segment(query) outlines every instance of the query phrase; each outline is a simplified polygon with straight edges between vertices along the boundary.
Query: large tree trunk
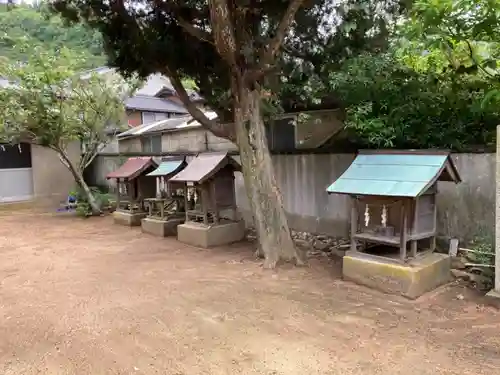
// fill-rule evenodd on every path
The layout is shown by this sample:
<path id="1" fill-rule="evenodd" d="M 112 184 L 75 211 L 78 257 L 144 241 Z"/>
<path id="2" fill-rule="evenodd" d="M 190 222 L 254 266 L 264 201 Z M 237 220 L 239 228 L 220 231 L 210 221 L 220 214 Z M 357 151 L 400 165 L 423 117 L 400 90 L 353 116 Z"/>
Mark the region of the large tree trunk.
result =
<path id="1" fill-rule="evenodd" d="M 57 150 L 60 158 L 63 163 L 69 170 L 72 174 L 77 184 L 83 191 L 85 195 L 90 206 L 91 206 L 92 214 L 97 215 L 101 213 L 101 208 L 89 187 L 86 183 L 84 179 L 83 175 L 73 164 L 70 159 L 63 150 Z"/>
<path id="2" fill-rule="evenodd" d="M 276 182 L 273 166 L 267 143 L 266 134 L 261 112 L 261 98 L 259 89 L 252 90 L 248 88 L 240 86 L 235 106 L 235 122 L 236 132 L 246 189 L 253 214 L 261 251 L 265 257 L 265 268 L 274 268 L 278 262 L 283 261 L 304 264 L 304 257 L 294 245 L 283 205 L 283 199 Z"/>

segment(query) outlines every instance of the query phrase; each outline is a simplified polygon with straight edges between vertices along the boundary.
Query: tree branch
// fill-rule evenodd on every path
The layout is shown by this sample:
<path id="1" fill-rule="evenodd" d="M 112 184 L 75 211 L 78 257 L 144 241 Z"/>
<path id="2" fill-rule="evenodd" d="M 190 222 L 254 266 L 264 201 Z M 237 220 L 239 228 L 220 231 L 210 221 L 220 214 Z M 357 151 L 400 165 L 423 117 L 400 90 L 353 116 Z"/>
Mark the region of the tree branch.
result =
<path id="1" fill-rule="evenodd" d="M 189 34 L 194 37 L 202 41 L 204 41 L 213 45 L 214 45 L 213 37 L 210 33 L 196 27 L 191 24 L 181 17 L 177 17 L 177 22 L 179 25 L 181 27 Z"/>
<path id="2" fill-rule="evenodd" d="M 164 69 L 165 74 L 169 77 L 173 86 L 182 102 L 192 117 L 200 123 L 203 127 L 212 132 L 216 136 L 227 139 L 233 142 L 236 142 L 236 135 L 233 127 L 229 124 L 222 124 L 208 118 L 191 100 L 181 82 L 181 80 L 178 73 L 166 67 Z"/>
<path id="3" fill-rule="evenodd" d="M 236 53 L 238 49 L 234 32 L 234 27 L 233 22 L 227 1 L 228 0 L 209 0 L 209 5 L 211 25 L 213 32 L 216 49 L 223 59 L 227 62 L 230 67 L 234 68 L 236 65 Z"/>
<path id="4" fill-rule="evenodd" d="M 155 0 L 154 2 L 156 6 L 165 11 L 172 13 L 178 25 L 182 28 L 189 34 L 194 37 L 198 39 L 209 43 L 213 45 L 214 43 L 212 34 L 206 31 L 196 27 L 183 17 L 180 6 L 173 2 L 169 1 Z M 153 11 L 150 13 L 154 13 L 154 9 Z"/>
<path id="5" fill-rule="evenodd" d="M 482 67 L 482 66 L 477 60 L 472 46 L 470 42 L 466 39 L 465 41 L 468 47 L 469 52 L 469 56 L 475 65 L 488 76 L 492 78 L 496 76 L 492 74 Z"/>
<path id="6" fill-rule="evenodd" d="M 288 7 L 283 16 L 279 24 L 275 35 L 268 44 L 267 49 L 265 45 L 261 51 L 259 64 L 254 71 L 250 73 L 248 79 L 255 80 L 261 79 L 268 71 L 272 69 L 271 65 L 275 62 L 276 55 L 284 41 L 287 32 L 304 0 L 291 0 Z"/>

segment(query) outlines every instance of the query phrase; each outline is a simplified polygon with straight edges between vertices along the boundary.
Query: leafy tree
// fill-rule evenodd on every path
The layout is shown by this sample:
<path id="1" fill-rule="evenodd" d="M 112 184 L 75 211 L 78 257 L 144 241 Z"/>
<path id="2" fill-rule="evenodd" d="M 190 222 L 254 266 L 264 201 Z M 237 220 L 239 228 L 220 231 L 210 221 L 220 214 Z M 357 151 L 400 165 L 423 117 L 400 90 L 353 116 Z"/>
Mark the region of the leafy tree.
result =
<path id="1" fill-rule="evenodd" d="M 190 114 L 214 134 L 235 141 L 239 148 L 246 188 L 253 214 L 261 249 L 266 259 L 265 267 L 274 267 L 279 260 L 302 262 L 301 255 L 293 245 L 283 206 L 283 200 L 277 185 L 267 144 L 263 119 L 266 111 L 285 106 L 292 107 L 297 101 L 284 98 L 283 84 L 296 87 L 310 73 L 321 76 L 329 61 L 337 61 L 362 49 L 365 44 L 382 39 L 387 32 L 386 22 L 391 15 L 399 12 L 402 7 L 399 1 L 351 0 L 334 3 L 329 0 L 173 0 L 159 1 L 150 0 L 132 3 L 82 0 L 58 0 L 53 3 L 53 8 L 72 21 L 84 21 L 101 31 L 111 63 L 126 73 L 138 72 L 142 77 L 157 71 L 168 76 Z M 212 108 L 219 113 L 219 122 L 209 120 L 190 100 L 181 83 L 181 77 L 192 77 Z M 284 80 L 292 77 L 296 79 L 292 84 Z"/>
<path id="2" fill-rule="evenodd" d="M 89 165 L 100 150 L 110 141 L 123 122 L 125 111 L 122 100 L 135 86 L 127 85 L 120 81 L 106 79 L 96 76 L 83 80 L 76 73 L 76 67 L 80 65 L 79 58 L 64 48 L 57 54 L 37 48 L 25 64 L 3 62 L 0 67 L 0 74 L 8 78 L 11 84 L 0 90 L 0 138 L 2 142 L 14 144 L 21 142 L 27 142 L 50 148 L 57 153 L 61 161 L 71 172 L 78 186 L 83 190 L 94 213 L 100 212 L 99 204 L 83 178 L 83 171 Z M 75 142 L 80 142 L 82 146 L 82 156 L 76 161 L 72 159 L 68 152 L 69 145 Z"/>
<path id="3" fill-rule="evenodd" d="M 93 68 L 105 64 L 106 60 L 103 48 L 101 35 L 96 31 L 82 25 L 71 27 L 65 26 L 59 16 L 51 14 L 44 8 L 39 9 L 27 6 L 17 6 L 9 11 L 0 10 L 0 55 L 12 61 L 24 61 L 28 59 L 30 50 L 24 50 L 15 47 L 24 44 L 28 45 L 32 48 L 39 47 L 46 50 L 57 51 L 64 47 L 81 54 L 84 58 L 78 61 L 78 69 Z"/>
<path id="4" fill-rule="evenodd" d="M 497 64 L 500 57 L 500 5 L 499 1 L 479 0 L 419 0 L 414 3 L 410 16 L 393 31 L 389 52 L 367 54 L 347 60 L 340 69 L 328 72 L 326 91 L 335 93 L 347 111 L 346 123 L 349 136 L 361 147 L 429 148 L 449 148 L 459 151 L 477 150 L 492 147 L 495 137 L 495 129 L 500 119 L 500 76 Z"/>
<path id="5" fill-rule="evenodd" d="M 500 96 L 500 72 L 498 68 L 500 61 L 500 2 L 496 0 L 420 0 L 415 3 L 411 19 L 403 26 L 403 35 L 418 43 L 419 47 L 435 54 L 436 50 L 440 52 L 442 60 L 446 62 L 444 69 L 453 70 L 458 74 L 479 75 L 496 85 L 487 95 L 487 97 Z"/>
<path id="6" fill-rule="evenodd" d="M 486 77 L 458 74 L 453 70 L 438 73 L 433 67 L 434 63 L 424 62 L 429 68 L 424 71 L 407 65 L 394 52 L 375 55 L 366 55 L 350 60 L 338 71 L 330 75 L 330 89 L 340 97 L 346 109 L 346 127 L 352 140 L 362 147 L 403 148 L 447 148 L 459 151 L 468 151 L 490 146 L 494 143 L 496 126 L 500 121 L 500 107 L 494 102 L 484 103 L 484 97 L 494 86 Z"/>

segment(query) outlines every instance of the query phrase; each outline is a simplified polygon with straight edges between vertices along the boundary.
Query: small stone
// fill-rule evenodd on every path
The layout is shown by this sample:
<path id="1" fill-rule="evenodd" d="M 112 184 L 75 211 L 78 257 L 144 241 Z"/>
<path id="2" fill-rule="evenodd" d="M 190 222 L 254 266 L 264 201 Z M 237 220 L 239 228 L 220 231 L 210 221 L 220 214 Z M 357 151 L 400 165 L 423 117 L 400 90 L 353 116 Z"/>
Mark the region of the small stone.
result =
<path id="1" fill-rule="evenodd" d="M 451 271 L 452 275 L 456 278 L 467 280 L 470 280 L 472 275 L 469 273 L 468 272 L 456 269 L 452 269 Z"/>
<path id="2" fill-rule="evenodd" d="M 313 244 L 313 247 L 318 250 L 323 251 L 329 247 L 328 243 L 326 243 L 320 240 L 315 240 Z"/>
<path id="3" fill-rule="evenodd" d="M 301 239 L 296 239 L 294 242 L 297 247 L 302 248 L 310 248 L 310 243 L 308 241 Z"/>
<path id="4" fill-rule="evenodd" d="M 466 262 L 466 260 L 464 258 L 460 257 L 452 257 L 451 264 L 451 268 L 461 270 L 466 268 L 465 264 Z"/>
<path id="5" fill-rule="evenodd" d="M 459 300 L 464 300 L 465 297 L 463 296 L 465 295 L 459 294 L 455 297 Z"/>

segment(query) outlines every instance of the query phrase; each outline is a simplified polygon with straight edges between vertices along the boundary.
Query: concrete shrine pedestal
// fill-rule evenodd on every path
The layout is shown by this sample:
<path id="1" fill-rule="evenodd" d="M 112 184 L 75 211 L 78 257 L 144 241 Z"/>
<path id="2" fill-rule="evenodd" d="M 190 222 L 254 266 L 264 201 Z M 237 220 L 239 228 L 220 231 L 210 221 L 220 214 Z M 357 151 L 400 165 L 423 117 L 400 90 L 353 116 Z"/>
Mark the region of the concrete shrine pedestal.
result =
<path id="1" fill-rule="evenodd" d="M 220 246 L 242 241 L 245 236 L 245 225 L 243 221 L 220 223 L 218 225 L 210 226 L 195 222 L 187 222 L 177 227 L 179 241 L 194 246 L 205 248 Z"/>
<path id="2" fill-rule="evenodd" d="M 162 237 L 176 236 L 178 231 L 177 227 L 185 221 L 185 217 L 177 218 L 172 218 L 165 220 L 158 218 L 147 217 L 142 220 L 142 231 L 147 233 Z"/>
<path id="3" fill-rule="evenodd" d="M 127 226 L 141 226 L 141 220 L 147 216 L 147 213 L 143 212 L 133 212 L 117 210 L 113 212 L 113 219 L 115 224 Z"/>
<path id="4" fill-rule="evenodd" d="M 348 251 L 343 259 L 343 278 L 390 294 L 401 295 L 411 299 L 415 299 L 439 286 L 444 284 L 450 281 L 451 258 L 447 254 L 430 253 L 409 261 L 408 263 L 404 264 L 368 254 L 356 251 Z"/>

